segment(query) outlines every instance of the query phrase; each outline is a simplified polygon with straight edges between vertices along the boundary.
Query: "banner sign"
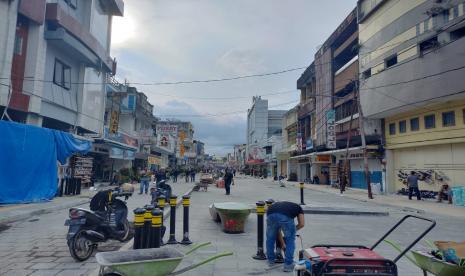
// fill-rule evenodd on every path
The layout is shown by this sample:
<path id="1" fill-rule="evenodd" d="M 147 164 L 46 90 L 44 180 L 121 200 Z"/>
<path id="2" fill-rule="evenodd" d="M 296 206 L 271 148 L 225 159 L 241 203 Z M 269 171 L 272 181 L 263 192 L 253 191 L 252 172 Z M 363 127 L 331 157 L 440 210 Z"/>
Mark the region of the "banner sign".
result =
<path id="1" fill-rule="evenodd" d="M 327 138 L 326 147 L 329 149 L 335 149 L 336 147 L 336 140 L 335 121 L 335 110 L 333 109 L 326 111 L 327 129 Z"/>
<path id="2" fill-rule="evenodd" d="M 119 131 L 118 132 L 113 134 L 109 132 L 109 131 L 108 127 L 105 127 L 104 131 L 104 135 L 107 139 L 121 143 L 134 147 L 138 147 L 138 140 L 135 138 L 123 133 Z"/>
<path id="3" fill-rule="evenodd" d="M 111 113 L 110 121 L 109 132 L 111 134 L 115 134 L 118 132 L 119 118 L 119 113 L 117 110 L 113 110 Z"/>
<path id="4" fill-rule="evenodd" d="M 156 133 L 158 134 L 167 135 L 171 135 L 176 137 L 178 133 L 178 126 L 176 125 L 170 125 L 162 124 L 156 126 Z"/>

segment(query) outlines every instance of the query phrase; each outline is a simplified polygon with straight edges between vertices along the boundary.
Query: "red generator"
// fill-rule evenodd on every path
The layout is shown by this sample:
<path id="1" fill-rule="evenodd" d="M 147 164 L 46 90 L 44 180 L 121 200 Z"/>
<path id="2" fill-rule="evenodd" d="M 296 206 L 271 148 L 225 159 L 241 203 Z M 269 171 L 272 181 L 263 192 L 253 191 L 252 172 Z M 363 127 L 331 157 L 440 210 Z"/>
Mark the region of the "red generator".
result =
<path id="1" fill-rule="evenodd" d="M 369 248 L 364 246 L 356 245 L 329 245 L 325 244 L 317 245 L 299 252 L 299 262 L 296 266 L 297 275 L 302 276 L 337 276 L 341 275 L 358 276 L 398 276 L 398 271 L 396 262 L 403 256 L 429 232 L 435 227 L 436 222 L 430 219 L 412 215 L 407 215 L 396 224 L 373 245 Z M 395 259 L 391 260 L 385 258 L 374 251 L 377 246 L 401 224 L 408 218 L 412 218 L 430 222 L 429 227 L 401 252 Z"/>

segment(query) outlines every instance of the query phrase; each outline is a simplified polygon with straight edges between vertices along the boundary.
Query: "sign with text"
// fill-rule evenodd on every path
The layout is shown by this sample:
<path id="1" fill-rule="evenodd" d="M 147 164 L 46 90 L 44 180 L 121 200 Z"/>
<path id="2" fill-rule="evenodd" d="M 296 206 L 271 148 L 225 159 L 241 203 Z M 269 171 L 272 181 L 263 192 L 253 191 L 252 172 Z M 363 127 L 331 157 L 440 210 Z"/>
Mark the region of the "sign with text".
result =
<path id="1" fill-rule="evenodd" d="M 177 136 L 178 132 L 178 126 L 176 125 L 172 125 L 162 124 L 156 126 L 156 133 L 159 134 L 168 135 Z"/>
<path id="2" fill-rule="evenodd" d="M 335 110 L 333 109 L 326 111 L 327 129 L 327 136 L 326 147 L 329 149 L 335 149 L 336 147 L 336 140 L 335 121 Z"/>

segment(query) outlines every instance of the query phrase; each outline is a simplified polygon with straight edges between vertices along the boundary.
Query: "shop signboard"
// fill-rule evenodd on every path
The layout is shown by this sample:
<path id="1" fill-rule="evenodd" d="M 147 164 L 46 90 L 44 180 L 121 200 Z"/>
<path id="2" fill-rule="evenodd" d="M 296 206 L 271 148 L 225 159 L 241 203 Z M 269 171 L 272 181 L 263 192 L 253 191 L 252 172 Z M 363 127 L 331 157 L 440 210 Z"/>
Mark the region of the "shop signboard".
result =
<path id="1" fill-rule="evenodd" d="M 111 147 L 109 154 L 110 159 L 111 158 L 118 159 L 124 159 L 124 150 L 120 148 L 116 147 Z"/>
<path id="2" fill-rule="evenodd" d="M 135 151 L 129 150 L 124 150 L 124 155 L 123 159 L 126 160 L 134 160 L 135 158 Z"/>
<path id="3" fill-rule="evenodd" d="M 327 136 L 326 147 L 329 149 L 335 149 L 336 147 L 336 140 L 335 121 L 335 110 L 333 109 L 326 111 L 327 129 Z"/>
<path id="4" fill-rule="evenodd" d="M 315 159 L 315 162 L 324 163 L 330 163 L 331 159 L 331 155 L 317 155 Z"/>
<path id="5" fill-rule="evenodd" d="M 105 138 L 110 140 L 128 145 L 134 147 L 138 148 L 138 141 L 137 139 L 119 131 L 116 133 L 110 133 L 110 132 L 108 127 L 105 127 L 104 132 L 104 134 Z"/>
<path id="6" fill-rule="evenodd" d="M 158 134 L 167 135 L 171 135 L 176 137 L 178 133 L 178 129 L 177 125 L 161 124 L 160 124 L 156 126 L 156 133 Z"/>
<path id="7" fill-rule="evenodd" d="M 119 118 L 119 114 L 118 110 L 112 110 L 110 120 L 109 133 L 114 134 L 118 132 Z"/>
<path id="8" fill-rule="evenodd" d="M 156 156 L 148 156 L 148 159 L 147 160 L 149 165 L 161 165 L 161 158 Z"/>

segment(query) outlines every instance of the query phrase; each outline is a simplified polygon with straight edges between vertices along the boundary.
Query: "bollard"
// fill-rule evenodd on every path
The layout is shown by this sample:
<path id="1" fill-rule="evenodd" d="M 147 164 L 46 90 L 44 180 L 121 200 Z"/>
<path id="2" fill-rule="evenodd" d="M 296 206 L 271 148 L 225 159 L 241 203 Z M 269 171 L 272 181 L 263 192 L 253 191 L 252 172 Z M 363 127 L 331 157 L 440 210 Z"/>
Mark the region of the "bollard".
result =
<path id="1" fill-rule="evenodd" d="M 265 201 L 267 209 L 269 209 L 274 202 L 274 200 L 272 199 L 268 199 Z"/>
<path id="2" fill-rule="evenodd" d="M 266 258 L 265 254 L 264 253 L 264 220 L 265 206 L 265 202 L 261 201 L 260 201 L 256 203 L 257 223 L 257 251 L 256 255 L 253 256 L 254 259 L 261 260 L 265 260 Z"/>
<path id="3" fill-rule="evenodd" d="M 167 243 L 168 244 L 176 244 L 178 243 L 175 238 L 175 232 L 176 214 L 177 196 L 175 195 L 171 195 L 170 200 L 170 230 L 169 239 Z"/>
<path id="4" fill-rule="evenodd" d="M 151 232 L 150 247 L 151 248 L 159 248 L 161 244 L 161 236 L 162 216 L 162 211 L 158 208 L 156 208 L 152 210 Z"/>
<path id="5" fill-rule="evenodd" d="M 158 204 L 157 202 L 158 207 L 161 211 L 161 220 L 162 226 L 161 226 L 163 229 L 164 221 L 164 208 L 166 204 L 166 199 L 165 195 L 160 195 L 157 200 Z M 162 234 L 160 238 L 161 239 L 160 243 L 162 244 L 160 245 L 164 245 L 163 238 Z"/>
<path id="6" fill-rule="evenodd" d="M 152 215 L 152 211 L 154 208 L 154 206 L 152 205 L 148 205 L 144 206 L 145 209 L 146 210 L 144 214 L 144 231 L 145 235 L 142 236 L 142 242 L 141 240 L 142 247 L 140 248 L 150 248 L 151 240 L 150 242 L 151 232 L 151 227 Z"/>
<path id="7" fill-rule="evenodd" d="M 182 197 L 183 211 L 183 240 L 179 243 L 186 245 L 192 244 L 192 243 L 189 238 L 189 211 L 190 201 L 190 197 L 189 195 L 185 195 Z"/>
<path id="8" fill-rule="evenodd" d="M 300 197 L 301 201 L 300 205 L 307 205 L 304 202 L 304 184 L 302 181 L 300 184 Z"/>
<path id="9" fill-rule="evenodd" d="M 143 248 L 142 245 L 142 240 L 141 240 L 144 233 L 144 217 L 145 209 L 141 208 L 138 208 L 133 211 L 135 216 L 134 221 L 134 240 L 133 249 L 139 249 Z"/>

